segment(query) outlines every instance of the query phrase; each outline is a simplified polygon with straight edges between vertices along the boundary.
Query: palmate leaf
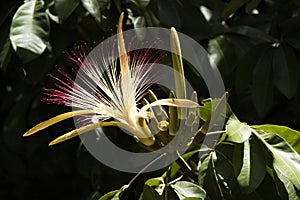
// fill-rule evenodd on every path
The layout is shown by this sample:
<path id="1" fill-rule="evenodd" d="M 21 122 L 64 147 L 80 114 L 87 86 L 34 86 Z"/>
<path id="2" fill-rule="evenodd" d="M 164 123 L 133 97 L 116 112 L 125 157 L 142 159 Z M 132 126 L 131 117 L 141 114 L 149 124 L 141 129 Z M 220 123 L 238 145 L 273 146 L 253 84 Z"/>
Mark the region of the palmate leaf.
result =
<path id="1" fill-rule="evenodd" d="M 35 54 L 40 55 L 43 53 L 48 45 L 49 33 L 50 26 L 48 16 L 45 12 L 43 7 L 44 3 L 42 0 L 33 0 L 31 1 L 27 1 L 18 9 L 13 18 L 10 30 L 10 38 L 13 49 L 18 53 L 18 48 L 25 49 Z"/>
<path id="2" fill-rule="evenodd" d="M 273 167 L 276 173 L 280 180 L 284 183 L 288 193 L 289 193 L 289 197 L 294 196 L 294 192 L 290 188 L 289 184 L 292 183 L 299 191 L 300 187 L 300 157 L 294 149 L 283 139 L 279 136 L 275 134 L 271 134 L 260 130 L 259 131 L 253 130 L 253 132 L 256 136 L 265 146 L 273 155 Z"/>

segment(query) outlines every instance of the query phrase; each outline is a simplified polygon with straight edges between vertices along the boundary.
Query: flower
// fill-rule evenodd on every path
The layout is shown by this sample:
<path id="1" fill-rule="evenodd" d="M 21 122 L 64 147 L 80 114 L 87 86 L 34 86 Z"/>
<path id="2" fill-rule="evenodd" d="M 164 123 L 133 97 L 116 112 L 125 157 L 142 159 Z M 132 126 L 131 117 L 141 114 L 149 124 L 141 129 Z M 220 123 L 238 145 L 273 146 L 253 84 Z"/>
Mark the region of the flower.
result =
<path id="1" fill-rule="evenodd" d="M 90 119 L 91 123 L 71 131 L 53 140 L 49 145 L 53 145 L 94 129 L 106 126 L 117 126 L 131 132 L 141 142 L 146 146 L 150 146 L 154 144 L 155 138 L 148 127 L 146 121 L 152 117 L 149 108 L 162 105 L 176 107 L 197 107 L 198 103 L 184 99 L 175 99 L 173 98 L 157 100 L 140 108 L 136 107 L 152 83 L 153 79 L 150 75 L 153 66 L 159 61 L 159 57 L 153 63 L 149 63 L 153 57 L 149 50 L 143 50 L 140 54 L 136 54 L 131 58 L 126 51 L 122 30 L 123 12 L 119 18 L 118 31 L 118 50 L 119 54 L 120 70 L 118 70 L 115 54 L 107 56 L 105 49 L 101 49 L 102 53 L 101 62 L 94 61 L 92 57 L 86 62 L 86 51 L 84 47 L 78 47 L 72 56 L 68 54 L 66 55 L 80 67 L 80 72 L 77 76 L 81 84 L 74 80 L 67 74 L 61 70 L 59 71 L 67 81 L 64 81 L 59 78 L 52 76 L 58 83 L 55 89 L 45 89 L 48 97 L 46 102 L 61 104 L 78 108 L 79 109 L 59 115 L 41 123 L 26 132 L 23 136 L 29 136 L 49 126 L 68 118 L 76 116 L 86 116 L 86 119 Z"/>

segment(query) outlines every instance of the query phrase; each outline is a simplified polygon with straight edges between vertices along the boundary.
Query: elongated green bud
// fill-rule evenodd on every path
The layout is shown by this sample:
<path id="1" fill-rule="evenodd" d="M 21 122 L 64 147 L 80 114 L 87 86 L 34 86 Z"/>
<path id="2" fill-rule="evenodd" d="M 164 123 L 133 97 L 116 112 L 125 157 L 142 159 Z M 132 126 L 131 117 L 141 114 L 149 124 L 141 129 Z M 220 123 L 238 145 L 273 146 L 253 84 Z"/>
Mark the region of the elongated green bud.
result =
<path id="1" fill-rule="evenodd" d="M 176 94 L 177 98 L 182 99 L 186 99 L 186 89 L 184 72 L 182 59 L 182 55 L 181 51 L 179 38 L 175 28 L 173 26 L 171 29 L 170 43 L 172 55 L 172 60 L 173 68 L 177 71 L 175 72 L 174 73 L 174 78 L 175 82 Z M 187 109 L 183 108 L 182 109 L 178 109 L 178 116 L 181 120 L 186 118 L 186 110 Z"/>

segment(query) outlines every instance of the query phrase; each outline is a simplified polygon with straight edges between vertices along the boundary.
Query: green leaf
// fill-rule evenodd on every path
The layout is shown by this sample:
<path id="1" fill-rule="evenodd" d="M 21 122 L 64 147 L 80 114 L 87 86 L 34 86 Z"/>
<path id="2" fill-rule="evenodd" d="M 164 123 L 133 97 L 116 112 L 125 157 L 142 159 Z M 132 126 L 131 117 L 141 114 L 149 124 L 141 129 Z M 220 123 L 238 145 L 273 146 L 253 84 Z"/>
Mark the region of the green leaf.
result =
<path id="1" fill-rule="evenodd" d="M 271 42 L 273 43 L 277 41 L 276 38 L 275 38 L 268 34 L 258 29 L 248 26 L 238 26 L 233 28 L 232 28 L 227 32 L 232 33 L 233 33 L 241 35 L 258 40 L 259 41 L 267 42 Z"/>
<path id="2" fill-rule="evenodd" d="M 219 36 L 213 39 L 209 40 L 208 47 L 208 52 L 210 56 L 210 59 L 211 63 L 216 64 L 220 71 L 223 76 L 227 76 L 231 74 L 235 67 L 237 63 L 235 62 L 237 61 L 236 57 L 235 48 L 229 37 L 222 35 Z"/>
<path id="3" fill-rule="evenodd" d="M 210 153 L 204 157 L 200 160 L 198 165 L 199 171 L 198 181 L 200 186 L 203 186 L 204 184 L 205 177 L 208 169 L 208 167 L 210 160 L 214 153 Z"/>
<path id="4" fill-rule="evenodd" d="M 162 195 L 165 188 L 165 186 L 164 179 L 161 177 L 157 177 L 159 178 L 152 178 L 146 181 L 145 184 L 146 185 L 147 185 L 155 189 L 159 195 Z"/>
<path id="5" fill-rule="evenodd" d="M 272 178 L 274 182 L 274 184 L 276 188 L 277 195 L 282 199 L 288 199 L 288 193 L 285 188 L 284 184 L 278 177 L 278 176 L 272 166 L 267 166 L 266 170 L 268 173 Z M 293 184 L 292 185 L 293 187 Z"/>
<path id="6" fill-rule="evenodd" d="M 214 163 L 217 159 L 216 154 L 215 152 L 211 152 L 210 154 L 206 155 L 206 157 L 202 159 L 198 166 L 199 170 L 199 174 L 198 179 L 199 185 L 204 188 L 206 192 L 210 199 L 219 200 L 223 199 L 223 193 L 218 182 L 217 174 Z"/>
<path id="7" fill-rule="evenodd" d="M 81 0 L 81 1 L 83 5 L 89 13 L 93 16 L 97 23 L 100 23 L 101 21 L 100 4 L 99 6 L 98 0 Z"/>
<path id="8" fill-rule="evenodd" d="M 221 16 L 223 20 L 225 20 L 229 18 L 229 16 L 235 12 L 242 6 L 250 0 L 231 0 L 228 4 L 224 9 L 222 12 Z"/>
<path id="9" fill-rule="evenodd" d="M 100 200 L 118 200 L 120 199 L 120 195 L 121 191 L 119 190 L 114 190 L 116 191 L 112 191 L 106 194 L 99 199 Z"/>
<path id="10" fill-rule="evenodd" d="M 78 6 L 80 2 L 80 0 L 55 0 L 54 8 L 55 12 L 58 16 L 61 22 L 64 22 L 73 12 Z"/>
<path id="11" fill-rule="evenodd" d="M 251 80 L 253 75 L 252 76 L 254 68 L 257 64 L 262 56 L 265 50 L 266 51 L 270 44 L 264 43 L 255 46 L 249 49 L 249 50 L 240 61 L 237 68 L 236 75 L 235 85 L 237 94 L 241 94 L 247 86 Z"/>
<path id="12" fill-rule="evenodd" d="M 274 169 L 276 172 L 279 178 L 285 177 L 289 179 L 295 186 L 299 191 L 300 187 L 300 155 L 295 152 L 293 148 L 283 139 L 279 136 L 275 134 L 266 133 L 263 131 L 258 131 L 252 130 L 255 134 L 263 143 L 268 149 L 272 154 L 274 159 L 273 164 Z M 285 181 L 283 180 L 281 179 L 281 181 Z"/>
<path id="13" fill-rule="evenodd" d="M 1 49 L 0 54 L 0 70 L 1 68 L 4 72 L 5 71 L 8 64 L 10 60 L 11 56 L 13 52 L 11 47 L 10 44 L 11 44 L 9 39 L 7 38 Z"/>
<path id="14" fill-rule="evenodd" d="M 247 139 L 244 143 L 243 158 L 243 163 L 238 176 L 237 175 L 237 179 L 241 187 L 243 193 L 248 194 L 249 194 L 256 190 L 258 187 L 262 182 L 265 176 L 266 168 L 266 162 L 264 156 L 263 150 L 259 141 L 255 138 L 251 138 L 250 142 Z"/>
<path id="15" fill-rule="evenodd" d="M 176 1 L 165 0 L 163 1 L 158 1 L 157 3 L 158 15 L 160 22 L 164 25 L 168 27 L 174 27 L 178 29 L 181 29 L 181 19 L 177 10 L 175 6 Z"/>
<path id="16" fill-rule="evenodd" d="M 273 57 L 273 67 L 275 84 L 281 93 L 285 95 L 289 99 L 293 97 L 297 91 L 299 80 L 299 69 L 296 63 L 296 57 L 294 52 L 289 46 L 285 45 L 280 45 L 279 47 L 275 49 Z"/>
<path id="17" fill-rule="evenodd" d="M 272 64 L 272 60 L 271 51 L 267 51 L 262 56 L 260 60 L 255 67 L 255 68 L 253 72 L 253 81 L 252 98 L 254 105 L 254 106 L 259 117 L 262 118 L 267 114 L 271 107 L 273 102 L 273 81 Z"/>
<path id="18" fill-rule="evenodd" d="M 277 172 L 278 177 L 283 183 L 288 194 L 288 198 L 292 200 L 299 200 L 300 198 L 297 194 L 297 193 L 293 184 L 288 178 L 283 175 L 285 174 L 279 173 Z"/>
<path id="19" fill-rule="evenodd" d="M 170 177 L 173 178 L 174 178 L 176 174 L 180 168 L 180 166 L 175 162 L 173 162 L 170 170 Z M 201 150 L 199 149 L 192 151 L 187 153 L 183 155 L 182 154 L 182 158 L 186 161 L 196 153 L 197 153 Z"/>
<path id="20" fill-rule="evenodd" d="M 46 48 L 49 44 L 48 42 L 49 38 L 49 30 L 50 28 L 48 16 L 45 12 L 43 7 L 44 3 L 42 0 L 34 0 L 30 1 L 27 1 L 18 9 L 13 18 L 10 30 L 10 38 L 13 49 L 18 53 L 18 48 L 25 49 L 35 54 L 40 55 L 44 52 Z"/>
<path id="21" fill-rule="evenodd" d="M 249 139 L 249 138 L 251 135 L 251 128 L 247 124 L 240 122 L 233 114 L 232 116 L 228 121 L 226 125 L 226 133 L 228 136 L 227 140 L 233 142 L 238 143 L 242 143 Z"/>
<path id="22" fill-rule="evenodd" d="M 174 190 L 178 196 L 180 200 L 184 200 L 188 198 L 192 198 L 204 199 L 206 195 L 206 192 L 200 186 L 187 181 L 177 181 L 176 183 L 171 185 L 171 186 Z"/>
<path id="23" fill-rule="evenodd" d="M 227 102 L 226 107 L 226 115 L 225 113 L 225 109 L 220 108 L 223 107 L 224 103 L 225 100 L 226 102 L 226 94 L 225 96 L 219 99 L 215 99 L 211 100 L 212 99 L 202 100 L 203 106 L 200 106 L 199 111 L 199 115 L 202 120 L 205 121 L 209 120 L 212 116 L 212 113 L 215 113 L 216 116 L 220 116 L 221 115 L 223 117 L 228 118 L 232 115 L 232 111 L 231 108 Z"/>
<path id="24" fill-rule="evenodd" d="M 248 139 L 245 141 L 244 141 L 243 158 L 243 164 L 239 174 L 237 177 L 237 179 L 239 183 L 242 188 L 247 188 L 249 186 L 250 182 L 250 172 L 251 168 L 250 163 L 251 159 L 250 158 L 250 143 Z"/>
<path id="25" fill-rule="evenodd" d="M 157 193 L 155 189 L 147 185 L 144 185 L 144 187 L 142 195 L 140 199 L 143 200 L 162 200 L 162 197 Z"/>
<path id="26" fill-rule="evenodd" d="M 253 128 L 263 130 L 268 133 L 278 134 L 280 136 L 286 140 L 294 149 L 299 155 L 300 153 L 300 139 L 299 141 L 300 136 L 300 132 L 292 129 L 288 127 L 276 125 L 268 124 L 264 124 L 266 125 L 257 125 L 253 126 Z"/>

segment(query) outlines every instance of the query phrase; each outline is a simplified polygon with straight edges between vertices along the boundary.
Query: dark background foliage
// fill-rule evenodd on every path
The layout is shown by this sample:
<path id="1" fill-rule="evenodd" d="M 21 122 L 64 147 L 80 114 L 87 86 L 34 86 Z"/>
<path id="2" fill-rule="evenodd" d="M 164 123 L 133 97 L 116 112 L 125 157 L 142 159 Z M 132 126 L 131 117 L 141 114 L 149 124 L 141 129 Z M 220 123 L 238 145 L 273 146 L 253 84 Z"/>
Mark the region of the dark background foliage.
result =
<path id="1" fill-rule="evenodd" d="M 36 0 L 40 5 L 39 11 L 47 20 L 40 20 L 38 26 L 45 28 L 44 41 L 47 47 L 40 51 L 30 51 L 30 46 L 14 50 L 10 38 L 13 28 L 12 19 L 16 12 L 24 2 L 19 0 L 1 0 L 0 5 L 0 81 L 1 111 L 0 148 L 0 199 L 94 199 L 113 189 L 117 189 L 128 182 L 133 175 L 119 172 L 111 169 L 94 160 L 79 144 L 79 138 L 48 148 L 47 143 L 59 135 L 73 128 L 72 119 L 54 126 L 30 138 L 23 138 L 22 134 L 37 123 L 69 110 L 61 106 L 49 105 L 41 102 L 44 87 L 53 86 L 53 81 L 47 74 L 56 74 L 55 65 L 70 71 L 72 64 L 64 55 L 63 50 L 71 51 L 75 44 L 96 44 L 115 33 L 117 20 L 121 11 L 125 12 L 126 22 L 124 29 L 147 26 L 173 27 L 193 38 L 205 47 L 221 72 L 226 88 L 230 95 L 229 102 L 237 116 L 250 124 L 271 123 L 284 125 L 300 130 L 300 92 L 299 88 L 300 36 L 300 2 L 296 0 L 142 0 L 97 0 L 93 1 L 81 0 Z M 187 78 L 197 90 L 201 98 L 206 98 L 206 89 L 201 82 L 201 77 L 186 63 Z M 150 174 L 144 174 L 136 183 L 136 196 L 141 191 L 143 183 Z M 115 140 L 120 140 L 114 130 L 109 129 Z M 126 140 L 118 141 L 124 144 L 133 142 L 126 136 Z M 94 2 L 90 8 L 88 2 Z"/>

